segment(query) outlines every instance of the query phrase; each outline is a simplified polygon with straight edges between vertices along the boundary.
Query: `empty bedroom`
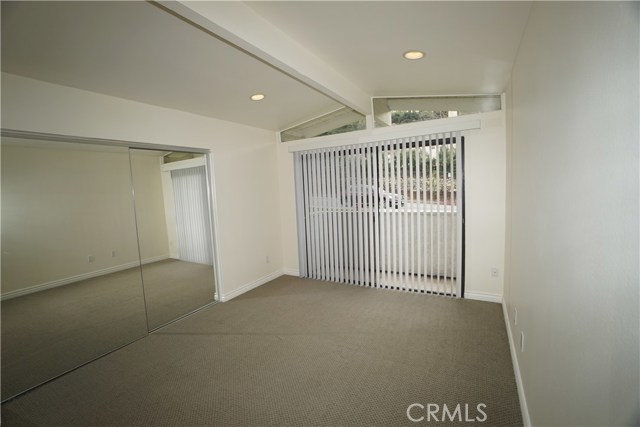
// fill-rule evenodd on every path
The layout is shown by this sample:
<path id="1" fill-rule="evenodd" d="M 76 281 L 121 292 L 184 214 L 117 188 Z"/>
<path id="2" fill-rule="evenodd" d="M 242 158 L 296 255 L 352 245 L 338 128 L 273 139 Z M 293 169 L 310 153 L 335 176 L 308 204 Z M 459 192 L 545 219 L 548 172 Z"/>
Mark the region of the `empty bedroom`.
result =
<path id="1" fill-rule="evenodd" d="M 0 419 L 3 426 L 448 426 L 640 426 L 640 2 L 435 1 L 1 1 L 0 282 Z"/>

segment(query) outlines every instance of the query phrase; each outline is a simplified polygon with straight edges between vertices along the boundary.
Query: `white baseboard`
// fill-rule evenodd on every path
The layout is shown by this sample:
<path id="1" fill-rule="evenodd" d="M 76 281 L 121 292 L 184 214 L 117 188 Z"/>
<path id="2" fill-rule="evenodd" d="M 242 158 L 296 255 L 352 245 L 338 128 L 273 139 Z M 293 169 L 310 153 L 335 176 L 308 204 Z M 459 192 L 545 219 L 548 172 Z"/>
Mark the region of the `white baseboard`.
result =
<path id="1" fill-rule="evenodd" d="M 530 427 L 531 423 L 525 394 L 517 356 L 517 351 L 513 337 L 509 319 L 507 306 L 505 301 L 503 299 L 502 305 L 509 343 L 514 372 L 516 381 L 520 404 L 521 411 L 524 427 Z"/>
<path id="2" fill-rule="evenodd" d="M 501 303 L 502 301 L 502 295 L 475 291 L 464 291 L 464 298 L 468 299 L 488 302 Z"/>
<path id="3" fill-rule="evenodd" d="M 297 277 L 300 277 L 300 273 L 299 270 L 290 268 L 286 268 L 283 270 L 283 274 Z"/>
<path id="4" fill-rule="evenodd" d="M 230 300 L 242 294 L 262 285 L 283 275 L 283 271 L 276 271 L 260 278 L 252 282 L 246 284 L 230 292 L 226 293 L 222 293 L 220 301 L 225 302 Z"/>
<path id="5" fill-rule="evenodd" d="M 0 296 L 0 301 L 6 300 L 53 288 L 101 276 L 137 267 L 141 264 L 137 261 L 133 261 L 128 263 L 123 264 L 73 276 L 48 282 L 5 293 Z M 142 264 L 148 264 L 170 258 L 168 255 L 163 255 L 142 260 Z"/>
<path id="6" fill-rule="evenodd" d="M 164 260 L 168 259 L 171 257 L 168 255 L 162 255 L 160 256 L 153 257 L 151 258 L 147 258 L 142 260 L 142 265 L 158 262 Z"/>

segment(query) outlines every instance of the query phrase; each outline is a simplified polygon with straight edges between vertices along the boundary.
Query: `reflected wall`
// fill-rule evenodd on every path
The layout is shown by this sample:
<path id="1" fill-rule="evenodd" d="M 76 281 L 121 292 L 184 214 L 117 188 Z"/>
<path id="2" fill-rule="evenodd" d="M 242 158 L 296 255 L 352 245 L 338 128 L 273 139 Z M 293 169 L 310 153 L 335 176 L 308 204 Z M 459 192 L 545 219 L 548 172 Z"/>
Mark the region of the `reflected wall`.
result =
<path id="1" fill-rule="evenodd" d="M 142 337 L 151 331 L 214 301 L 215 285 L 212 250 L 210 209 L 205 156 L 201 154 L 131 149 L 125 146 L 32 140 L 3 136 L 1 147 L 1 246 L 2 250 L 1 289 L 2 374 L 1 397 L 3 401 Z M 196 181 L 187 181 L 187 193 L 175 188 L 182 185 L 173 175 L 195 172 L 197 167 Z M 208 249 L 196 259 L 184 246 L 201 240 Z M 195 234 L 185 234 L 185 229 L 199 223 Z"/>
<path id="2" fill-rule="evenodd" d="M 147 334 L 147 326 L 136 235 L 136 229 L 127 148 L 65 143 L 3 139 L 1 160 L 2 188 L 1 222 L 2 276 L 1 328 L 2 332 L 2 383 L 1 392 L 3 400 Z"/>

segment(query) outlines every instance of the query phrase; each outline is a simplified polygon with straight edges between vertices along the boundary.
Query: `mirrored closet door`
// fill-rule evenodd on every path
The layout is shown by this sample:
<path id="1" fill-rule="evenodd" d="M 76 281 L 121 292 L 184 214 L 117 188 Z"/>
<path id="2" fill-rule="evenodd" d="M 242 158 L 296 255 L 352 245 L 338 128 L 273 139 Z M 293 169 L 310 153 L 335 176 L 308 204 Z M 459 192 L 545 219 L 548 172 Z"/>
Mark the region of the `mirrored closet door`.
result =
<path id="1" fill-rule="evenodd" d="M 135 149 L 131 149 L 131 163 L 143 280 L 149 326 L 151 331 L 179 317 L 214 301 L 214 288 L 213 251 L 209 202 L 209 188 L 206 170 L 206 159 L 204 154 Z"/>
<path id="2" fill-rule="evenodd" d="M 3 138 L 1 155 L 2 193 L 1 217 L 2 279 L 1 325 L 2 333 L 2 396 L 3 400 L 112 350 L 146 335 L 147 327 L 129 168 L 128 148 L 93 145 Z"/>
<path id="3" fill-rule="evenodd" d="M 207 163 L 205 154 L 131 149 L 125 146 L 45 140 L 3 136 L 1 147 L 1 329 L 2 397 L 3 401 L 147 335 L 151 331 L 214 301 L 215 287 Z"/>

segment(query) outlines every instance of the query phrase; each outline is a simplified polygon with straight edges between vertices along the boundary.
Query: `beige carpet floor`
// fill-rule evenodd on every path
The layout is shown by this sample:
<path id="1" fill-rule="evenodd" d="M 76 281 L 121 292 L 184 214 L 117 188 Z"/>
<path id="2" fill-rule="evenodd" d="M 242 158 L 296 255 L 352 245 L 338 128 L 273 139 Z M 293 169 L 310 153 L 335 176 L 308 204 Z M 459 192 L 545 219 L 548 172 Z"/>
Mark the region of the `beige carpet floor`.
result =
<path id="1" fill-rule="evenodd" d="M 97 277 L 3 301 L 1 305 L 1 364 L 2 368 L 1 397 L 5 399 L 112 350 L 147 335 L 147 315 L 150 330 L 214 301 L 215 279 L 211 266 L 170 259 L 143 265 L 144 287 L 144 297 L 141 282 L 140 268 L 133 268 Z M 147 310 L 145 315 L 145 298 Z"/>
<path id="2" fill-rule="evenodd" d="M 215 285 L 214 269 L 210 265 L 187 262 L 174 259 L 169 259 L 142 266 L 149 329 L 152 330 L 169 322 L 180 316 L 190 312 L 214 301 Z"/>
<path id="3" fill-rule="evenodd" d="M 466 403 L 471 417 L 476 416 L 475 407 L 482 402 L 488 426 L 521 426 L 522 422 L 502 311 L 499 304 L 371 289 L 284 276 L 228 302 L 204 309 L 102 358 L 2 405 L 2 426 L 392 426 L 415 425 L 481 425 L 467 422 L 412 422 L 406 416 L 407 407 L 412 403 L 446 405 L 452 410 L 460 403 L 463 416 Z M 425 411 L 414 411 L 413 416 L 427 415 Z"/>

